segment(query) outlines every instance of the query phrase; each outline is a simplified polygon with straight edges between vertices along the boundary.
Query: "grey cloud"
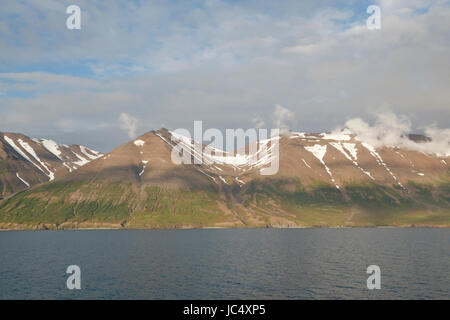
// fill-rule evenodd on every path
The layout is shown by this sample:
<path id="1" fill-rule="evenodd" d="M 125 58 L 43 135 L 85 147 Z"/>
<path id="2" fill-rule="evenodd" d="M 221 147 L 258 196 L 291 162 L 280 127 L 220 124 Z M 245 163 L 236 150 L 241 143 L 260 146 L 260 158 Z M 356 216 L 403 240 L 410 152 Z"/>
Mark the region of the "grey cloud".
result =
<path id="1" fill-rule="evenodd" d="M 409 117 L 396 115 L 390 112 L 387 113 L 381 113 L 376 115 L 376 122 L 372 125 L 359 118 L 351 119 L 346 122 L 345 127 L 349 129 L 355 134 L 357 139 L 368 143 L 377 148 L 385 146 L 392 147 L 397 147 L 409 149 L 427 153 L 436 154 L 440 156 L 450 156 L 450 129 L 439 129 L 434 124 L 425 128 L 425 133 L 432 141 L 424 143 L 417 143 L 410 140 L 407 135 L 411 133 L 411 123 Z"/>
<path id="2" fill-rule="evenodd" d="M 125 112 L 122 112 L 119 117 L 118 120 L 119 120 L 121 129 L 128 135 L 129 139 L 133 139 L 136 137 L 136 133 L 138 128 L 138 119 Z"/>
<path id="3" fill-rule="evenodd" d="M 327 8 L 297 1 L 275 5 L 267 3 L 256 8 L 256 2 L 250 1 L 241 6 L 213 1 L 194 10 L 181 7 L 174 12 L 169 6 L 145 4 L 139 9 L 129 2 L 122 9 L 116 1 L 103 4 L 80 1 L 80 6 L 86 10 L 81 33 L 77 34 L 54 26 L 65 25 L 65 15 L 60 18 L 58 2 L 46 2 L 52 7 L 43 22 L 19 3 L 6 1 L 4 14 L 18 12 L 29 19 L 27 24 L 45 28 L 56 42 L 42 42 L 41 33 L 22 27 L 15 32 L 10 25 L 0 24 L 0 30 L 17 37 L 31 50 L 20 50 L 0 37 L 0 62 L 21 61 L 25 64 L 35 61 L 59 61 L 86 59 L 97 76 L 89 79 L 48 73 L 24 73 L 0 74 L 0 92 L 19 91 L 32 94 L 33 98 L 14 98 L 4 95 L 0 97 L 0 125 L 5 129 L 27 133 L 34 136 L 48 135 L 55 140 L 81 138 L 78 142 L 106 151 L 127 139 L 119 130 L 117 119 L 123 111 L 141 120 L 136 134 L 159 127 L 163 122 L 171 129 L 191 127 L 194 120 L 202 120 L 207 127 L 228 128 L 253 127 L 252 119 L 261 119 L 268 123 L 277 104 L 288 107 L 296 121 L 297 129 L 312 132 L 328 131 L 354 117 L 365 117 L 381 105 L 388 105 L 393 112 L 410 116 L 412 131 L 425 130 L 423 126 L 435 122 L 437 127 L 450 127 L 450 31 L 450 8 L 439 1 L 430 2 L 430 9 L 424 10 L 418 1 L 411 4 L 412 11 L 407 9 L 409 1 L 390 6 L 381 0 L 383 19 L 382 29 L 374 32 L 367 29 L 363 20 L 343 29 L 339 23 L 356 14 L 350 9 Z M 169 21 L 165 29 L 157 25 L 163 20 Z M 180 20 L 170 18 L 171 14 L 180 15 Z M 4 77 L 18 82 L 1 82 Z"/>

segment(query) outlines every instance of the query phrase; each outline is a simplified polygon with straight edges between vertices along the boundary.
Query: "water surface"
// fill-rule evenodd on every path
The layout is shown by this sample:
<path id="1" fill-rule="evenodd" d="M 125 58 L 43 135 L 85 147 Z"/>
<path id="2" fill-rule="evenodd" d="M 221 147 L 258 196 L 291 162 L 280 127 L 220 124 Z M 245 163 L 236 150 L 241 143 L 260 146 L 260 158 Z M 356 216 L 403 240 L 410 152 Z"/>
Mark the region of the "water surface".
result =
<path id="1" fill-rule="evenodd" d="M 0 232 L 0 299 L 286 299 L 349 299 L 353 298 L 370 299 L 449 299 L 450 279 L 450 229 L 433 229 L 363 228 L 358 229 L 284 229 L 144 230 L 34 231 L 16 231 Z M 368 290 L 366 286 L 366 267 L 373 264 L 380 266 L 382 290 Z M 65 269 L 70 265 L 78 265 L 81 269 L 81 290 L 67 290 Z"/>

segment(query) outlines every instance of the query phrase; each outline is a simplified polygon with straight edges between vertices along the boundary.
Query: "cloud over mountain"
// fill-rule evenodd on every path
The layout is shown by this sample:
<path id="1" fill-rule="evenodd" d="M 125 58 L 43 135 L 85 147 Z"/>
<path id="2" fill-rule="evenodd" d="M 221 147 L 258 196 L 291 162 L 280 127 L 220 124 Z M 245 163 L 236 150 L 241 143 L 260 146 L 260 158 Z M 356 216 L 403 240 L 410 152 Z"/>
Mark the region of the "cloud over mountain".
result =
<path id="1" fill-rule="evenodd" d="M 448 1 L 376 1 L 372 2 L 334 1 L 321 2 L 288 0 L 280 3 L 205 1 L 194 6 L 188 2 L 135 2 L 109 1 L 107 6 L 95 1 L 77 1 L 82 10 L 82 29 L 76 32 L 65 29 L 65 4 L 58 1 L 39 2 L 4 0 L 0 14 L 0 125 L 4 130 L 22 132 L 35 136 L 45 135 L 58 141 L 83 143 L 106 151 L 127 138 L 120 132 L 117 117 L 125 110 L 141 120 L 136 134 L 157 128 L 164 122 L 171 129 L 190 127 L 193 120 L 203 120 L 208 127 L 225 128 L 253 127 L 251 120 L 256 114 L 268 124 L 275 105 L 287 106 L 297 121 L 296 125 L 305 131 L 326 131 L 354 117 L 364 117 L 379 105 L 389 104 L 393 112 L 410 116 L 412 132 L 434 121 L 437 127 L 450 127 L 450 77 L 450 9 Z M 369 4 L 380 4 L 382 11 L 382 29 L 374 31 L 365 27 L 366 9 Z"/>
<path id="2" fill-rule="evenodd" d="M 450 129 L 440 129 L 433 125 L 424 128 L 425 135 L 432 140 L 431 141 L 420 143 L 416 143 L 409 138 L 409 134 L 413 133 L 410 119 L 405 116 L 399 116 L 391 112 L 377 114 L 375 123 L 372 125 L 368 123 L 360 118 L 355 118 L 347 121 L 345 126 L 356 135 L 356 139 L 369 143 L 377 148 L 385 146 L 403 148 L 437 155 L 446 156 L 450 156 Z"/>
<path id="3" fill-rule="evenodd" d="M 121 129 L 126 133 L 130 139 L 132 139 L 136 137 L 136 133 L 138 124 L 138 119 L 124 112 L 120 114 L 119 119 Z"/>

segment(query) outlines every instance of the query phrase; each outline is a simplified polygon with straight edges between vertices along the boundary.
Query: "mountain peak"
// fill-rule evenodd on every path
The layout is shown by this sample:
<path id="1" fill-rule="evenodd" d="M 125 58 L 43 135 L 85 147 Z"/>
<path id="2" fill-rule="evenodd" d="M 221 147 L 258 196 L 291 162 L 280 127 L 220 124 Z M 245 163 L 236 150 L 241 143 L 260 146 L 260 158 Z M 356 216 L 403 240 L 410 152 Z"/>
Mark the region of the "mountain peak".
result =
<path id="1" fill-rule="evenodd" d="M 91 161 L 69 174 L 60 175 L 58 169 L 54 173 L 55 181 L 31 189 L 0 203 L 0 228 L 5 223 L 35 220 L 56 227 L 90 227 L 94 226 L 137 227 L 267 226 L 356 225 L 402 224 L 447 225 L 450 207 L 448 200 L 448 159 L 407 149 L 385 146 L 379 147 L 357 140 L 355 136 L 344 132 L 311 134 L 298 132 L 279 138 L 259 141 L 263 148 L 257 150 L 256 155 L 247 155 L 248 148 L 235 153 L 228 153 L 194 141 L 161 128 L 144 134 Z M 9 180 L 23 185 L 21 190 L 32 184 L 49 181 L 44 165 L 49 169 L 51 163 L 64 155 L 57 152 L 52 142 L 31 139 L 5 134 L 0 140 L 0 155 L 9 162 L 32 171 L 25 179 L 26 170 L 7 176 Z M 278 171 L 273 175 L 260 175 L 260 168 L 270 165 L 264 148 L 272 148 L 277 143 L 279 148 Z M 172 154 L 176 145 L 189 155 L 190 163 L 174 164 Z M 39 169 L 40 162 L 33 161 L 34 156 L 27 144 L 32 148 L 42 163 Z M 41 149 L 47 149 L 47 159 L 43 155 Z M 201 163 L 194 163 L 194 159 L 201 159 Z M 40 181 L 32 180 L 32 173 Z"/>
<path id="2" fill-rule="evenodd" d="M 76 170 L 85 164 L 100 157 L 101 153 L 80 145 L 60 145 L 49 139 L 42 139 L 30 138 L 24 134 L 18 133 L 2 132 L 0 135 L 0 170 L 2 174 L 0 177 L 0 197 L 4 197 L 19 191 L 26 189 L 34 185 L 53 180 L 61 177 Z"/>

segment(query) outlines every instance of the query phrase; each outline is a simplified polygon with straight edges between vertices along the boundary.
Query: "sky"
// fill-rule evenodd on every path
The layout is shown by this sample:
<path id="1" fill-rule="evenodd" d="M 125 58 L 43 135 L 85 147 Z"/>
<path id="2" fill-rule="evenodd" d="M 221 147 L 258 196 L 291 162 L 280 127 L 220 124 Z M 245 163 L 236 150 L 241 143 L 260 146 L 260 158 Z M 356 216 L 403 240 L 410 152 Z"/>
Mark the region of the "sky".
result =
<path id="1" fill-rule="evenodd" d="M 193 120 L 202 120 L 204 128 L 234 129 L 241 128 L 286 126 L 296 131 L 319 132 L 330 131 L 355 117 L 363 118 L 369 123 L 376 120 L 379 113 L 388 112 L 410 119 L 412 131 L 420 132 L 430 125 L 440 128 L 450 128 L 450 1 L 436 0 L 370 0 L 312 1 L 291 0 L 275 1 L 237 0 L 229 1 L 209 0 L 205 1 L 43 0 L 2 0 L 0 4 L 0 131 L 23 133 L 32 137 L 49 138 L 64 144 L 78 143 L 105 152 L 145 132 L 163 127 L 173 130 L 179 128 L 193 129 Z M 66 8 L 73 3 L 81 8 L 81 30 L 69 30 L 66 26 Z M 381 7 L 381 30 L 371 30 L 366 27 L 367 7 L 373 4 Z"/>

